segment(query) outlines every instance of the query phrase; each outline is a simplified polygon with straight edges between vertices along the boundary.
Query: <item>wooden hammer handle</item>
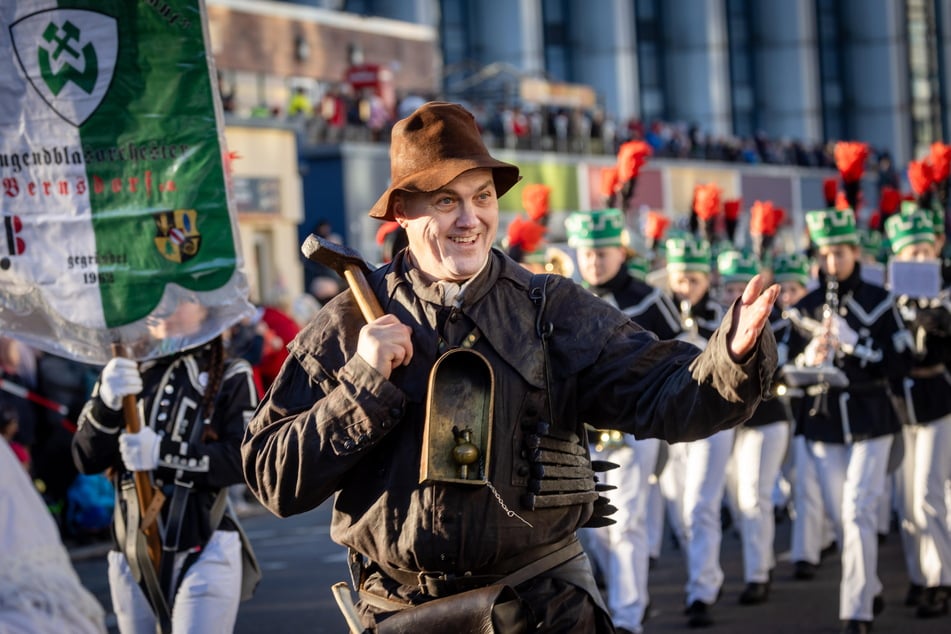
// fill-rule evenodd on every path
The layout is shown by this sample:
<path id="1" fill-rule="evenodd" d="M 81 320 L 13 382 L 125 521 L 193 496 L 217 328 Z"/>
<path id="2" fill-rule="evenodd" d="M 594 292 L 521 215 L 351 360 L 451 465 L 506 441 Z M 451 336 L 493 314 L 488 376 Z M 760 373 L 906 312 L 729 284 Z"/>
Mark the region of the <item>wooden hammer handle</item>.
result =
<path id="1" fill-rule="evenodd" d="M 384 315 L 384 312 L 372 289 L 371 289 L 363 272 L 359 266 L 355 264 L 347 264 L 344 269 L 344 277 L 350 288 L 365 319 L 368 323 Z"/>

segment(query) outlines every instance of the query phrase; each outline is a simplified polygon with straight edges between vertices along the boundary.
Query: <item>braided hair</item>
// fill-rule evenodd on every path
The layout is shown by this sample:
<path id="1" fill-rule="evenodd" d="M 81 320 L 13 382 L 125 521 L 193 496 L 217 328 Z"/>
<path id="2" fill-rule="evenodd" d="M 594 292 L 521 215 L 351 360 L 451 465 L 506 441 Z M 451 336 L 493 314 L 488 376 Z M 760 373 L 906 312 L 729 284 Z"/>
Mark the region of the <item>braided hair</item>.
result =
<path id="1" fill-rule="evenodd" d="M 209 423 L 213 414 L 215 402 L 221 386 L 225 370 L 225 352 L 222 337 L 219 335 L 208 344 L 208 361 L 207 370 L 208 380 L 203 397 L 200 410 L 204 428 L 202 435 L 202 442 L 218 440 L 218 434 Z"/>

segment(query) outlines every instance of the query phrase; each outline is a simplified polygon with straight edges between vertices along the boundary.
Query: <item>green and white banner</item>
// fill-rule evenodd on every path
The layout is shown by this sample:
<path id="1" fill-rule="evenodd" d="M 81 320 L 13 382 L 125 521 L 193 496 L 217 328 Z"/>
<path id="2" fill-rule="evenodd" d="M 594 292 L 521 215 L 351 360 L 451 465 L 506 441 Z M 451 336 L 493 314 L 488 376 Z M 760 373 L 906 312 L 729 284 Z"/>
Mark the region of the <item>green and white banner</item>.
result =
<path id="1" fill-rule="evenodd" d="M 105 363 L 112 343 L 125 343 L 136 359 L 152 358 L 205 342 L 248 313 L 247 288 L 225 172 L 223 124 L 201 0 L 0 0 L 0 101 L 0 331 L 44 350 L 93 363 Z"/>

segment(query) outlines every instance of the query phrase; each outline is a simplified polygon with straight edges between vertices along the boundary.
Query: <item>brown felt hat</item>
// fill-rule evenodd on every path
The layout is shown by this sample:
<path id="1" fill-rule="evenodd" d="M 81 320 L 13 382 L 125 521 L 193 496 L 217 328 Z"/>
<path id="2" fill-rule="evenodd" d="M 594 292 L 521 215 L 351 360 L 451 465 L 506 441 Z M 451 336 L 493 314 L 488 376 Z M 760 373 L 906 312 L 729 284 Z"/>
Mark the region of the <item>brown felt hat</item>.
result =
<path id="1" fill-rule="evenodd" d="M 421 106 L 409 116 L 396 123 L 392 131 L 390 151 L 391 185 L 371 208 L 369 216 L 392 221 L 392 195 L 397 190 L 409 192 L 434 192 L 467 171 L 480 168 L 492 168 L 497 197 L 502 195 L 520 180 L 518 167 L 495 159 L 487 151 L 473 115 L 460 105 L 441 102 L 430 102 Z"/>

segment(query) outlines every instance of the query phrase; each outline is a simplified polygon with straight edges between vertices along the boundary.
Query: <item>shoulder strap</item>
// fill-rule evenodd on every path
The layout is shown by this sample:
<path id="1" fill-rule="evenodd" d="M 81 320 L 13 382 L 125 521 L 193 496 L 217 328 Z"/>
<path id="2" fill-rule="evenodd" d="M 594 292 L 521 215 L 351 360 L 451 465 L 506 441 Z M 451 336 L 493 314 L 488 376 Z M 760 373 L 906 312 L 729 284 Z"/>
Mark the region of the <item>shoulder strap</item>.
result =
<path id="1" fill-rule="evenodd" d="M 530 282 L 529 297 L 536 307 L 536 318 L 535 323 L 536 333 L 541 342 L 543 354 L 543 362 L 545 374 L 546 396 L 548 411 L 548 420 L 555 428 L 554 413 L 551 395 L 551 372 L 548 345 L 548 341 L 553 331 L 553 323 L 544 321 L 544 312 L 547 300 L 546 289 L 550 274 L 533 274 Z"/>

